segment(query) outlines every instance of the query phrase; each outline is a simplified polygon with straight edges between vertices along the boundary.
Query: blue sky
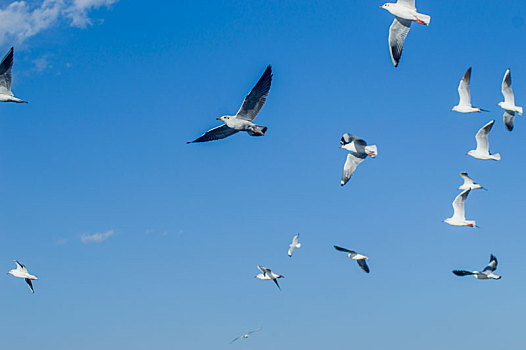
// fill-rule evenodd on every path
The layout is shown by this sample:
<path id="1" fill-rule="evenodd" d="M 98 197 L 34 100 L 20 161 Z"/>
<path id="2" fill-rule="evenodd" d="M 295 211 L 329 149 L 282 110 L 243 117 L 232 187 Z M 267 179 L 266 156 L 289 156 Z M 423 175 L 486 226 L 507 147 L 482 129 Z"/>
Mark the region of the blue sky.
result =
<path id="1" fill-rule="evenodd" d="M 6 275 L 0 279 L 2 348 L 67 350 L 74 349 L 252 349 L 353 347 L 370 350 L 507 349 L 524 348 L 523 315 L 526 311 L 521 293 L 526 287 L 523 252 L 526 241 L 521 217 L 526 191 L 523 186 L 526 122 L 518 116 L 514 132 L 508 133 L 502 122 L 500 84 L 506 68 L 511 68 L 517 104 L 526 105 L 525 30 L 526 9 L 517 1 L 416 2 L 420 12 L 431 15 L 431 26 L 413 25 L 398 69 L 393 68 L 386 45 L 391 15 L 371 1 L 149 1 L 78 0 L 62 2 L 30 2 L 13 17 L 3 3 L 0 18 L 17 18 L 15 31 L 0 25 L 0 51 L 15 45 L 13 92 L 29 105 L 0 104 L 0 265 L 7 273 L 19 258 L 39 277 L 32 296 L 23 282 Z M 265 137 L 255 138 L 240 134 L 212 144 L 184 144 L 219 123 L 216 117 L 234 113 L 268 64 L 273 64 L 274 79 L 269 98 L 256 122 L 270 127 Z M 378 145 L 379 157 L 365 160 L 345 188 L 338 185 L 347 152 L 338 149 L 340 136 L 347 131 Z M 440 222 L 450 216 L 463 169 L 490 190 L 471 192 L 467 202 L 467 219 L 476 219 L 481 229 L 455 228 Z M 475 146 L 474 133 L 492 118 L 497 120 L 490 137 L 491 150 L 502 154 L 501 162 L 478 161 L 464 154 Z M 491 110 L 485 114 L 463 115 L 449 111 L 458 102 L 457 83 L 469 65 L 473 67 L 471 86 L 473 105 Z M 481 269 L 493 252 L 499 259 L 500 282 L 455 277 L 450 271 L 456 268 Z M 334 243 L 369 255 L 370 276 L 331 247 Z M 258 263 L 284 275 L 281 293 L 271 282 L 255 280 Z M 303 245 L 290 260 L 286 254 L 292 236 L 298 231 Z M 257 326 L 263 329 L 245 342 L 227 344 L 234 337 Z M 38 22 L 39 9 L 50 10 L 54 17 Z"/>

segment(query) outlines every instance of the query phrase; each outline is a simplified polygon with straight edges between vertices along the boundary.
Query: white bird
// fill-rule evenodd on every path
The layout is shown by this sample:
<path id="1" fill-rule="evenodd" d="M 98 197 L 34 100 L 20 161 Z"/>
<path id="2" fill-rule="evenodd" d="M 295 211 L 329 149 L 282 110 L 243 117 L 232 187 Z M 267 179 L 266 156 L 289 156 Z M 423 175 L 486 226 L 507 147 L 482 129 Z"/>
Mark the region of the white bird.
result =
<path id="1" fill-rule="evenodd" d="M 465 172 L 465 171 L 460 173 L 460 176 L 463 178 L 464 182 L 458 189 L 462 190 L 471 189 L 469 190 L 477 189 L 481 189 L 488 190 L 479 184 L 477 183 L 476 183 L 469 177 L 467 172 Z"/>
<path id="2" fill-rule="evenodd" d="M 477 271 L 455 270 L 452 271 L 455 275 L 460 276 L 473 275 L 475 278 L 487 280 L 488 279 L 501 279 L 501 276 L 495 275 L 493 272 L 497 269 L 497 265 L 498 263 L 496 258 L 492 253 L 491 255 L 489 264 L 484 268 L 482 272 Z"/>
<path id="3" fill-rule="evenodd" d="M 258 269 L 262 272 L 254 277 L 257 278 L 261 280 L 271 280 L 275 283 L 279 290 L 281 290 L 281 289 L 278 283 L 277 279 L 281 278 L 285 278 L 284 277 L 283 275 L 276 274 L 273 272 L 268 268 L 258 265 Z"/>
<path id="4" fill-rule="evenodd" d="M 476 222 L 473 220 L 465 220 L 465 202 L 468 195 L 471 190 L 470 189 L 466 189 L 458 195 L 455 199 L 452 204 L 454 211 L 453 216 L 442 221 L 454 226 L 463 226 L 476 227 Z"/>
<path id="5" fill-rule="evenodd" d="M 386 3 L 379 7 L 388 11 L 395 16 L 395 18 L 389 30 L 389 36 L 388 40 L 391 58 L 395 67 L 397 67 L 402 53 L 404 42 L 409 31 L 412 22 L 416 22 L 427 26 L 430 22 L 431 17 L 427 15 L 418 13 L 415 6 L 415 0 L 399 0 L 395 3 Z"/>
<path id="6" fill-rule="evenodd" d="M 0 102 L 28 103 L 28 102 L 15 97 L 11 90 L 12 76 L 12 69 L 14 58 L 14 49 L 12 46 L 8 53 L 5 55 L 0 64 Z"/>
<path id="7" fill-rule="evenodd" d="M 475 137 L 476 139 L 477 146 L 475 150 L 471 150 L 466 154 L 478 159 L 487 160 L 500 160 L 501 158 L 500 153 L 494 154 L 490 154 L 489 149 L 489 144 L 488 135 L 492 128 L 495 121 L 492 120 L 481 128 L 477 133 Z"/>
<path id="8" fill-rule="evenodd" d="M 470 87 L 469 89 L 471 73 L 472 68 L 470 66 L 465 73 L 459 84 L 458 88 L 459 100 L 459 104 L 453 107 L 452 110 L 462 113 L 472 113 L 484 111 L 487 112 L 486 110 L 479 108 L 472 107 L 471 102 Z"/>
<path id="9" fill-rule="evenodd" d="M 36 280 L 39 278 L 35 276 L 30 274 L 29 274 L 27 269 L 23 264 L 16 260 L 14 260 L 18 268 L 10 270 L 7 274 L 10 274 L 15 277 L 19 278 L 23 278 L 28 285 L 31 291 L 34 293 L 33 285 L 32 284 L 32 280 Z"/>
<path id="10" fill-rule="evenodd" d="M 301 243 L 298 242 L 299 236 L 299 234 L 296 234 L 293 238 L 292 243 L 289 245 L 288 256 L 291 257 L 295 248 L 299 248 L 301 247 Z"/>
<path id="11" fill-rule="evenodd" d="M 258 329 L 252 330 L 244 334 L 237 337 L 230 342 L 230 344 L 231 344 L 239 339 L 247 339 L 249 336 L 251 334 L 261 330 L 259 327 Z"/>
<path id="12" fill-rule="evenodd" d="M 213 128 L 195 140 L 187 143 L 191 143 L 204 142 L 222 139 L 232 135 L 240 131 L 245 131 L 252 136 L 263 136 L 267 130 L 267 127 L 254 124 L 253 121 L 260 111 L 266 100 L 270 89 L 273 76 L 271 66 L 269 65 L 255 86 L 247 96 L 239 110 L 234 117 L 226 115 L 216 119 L 223 121 L 223 125 Z"/>
<path id="13" fill-rule="evenodd" d="M 340 149 L 345 149 L 350 152 L 347 156 L 341 181 L 341 186 L 344 186 L 350 179 L 355 171 L 357 167 L 368 155 L 374 158 L 377 156 L 377 146 L 375 145 L 368 146 L 366 141 L 348 133 L 345 133 L 342 137 L 340 142 L 341 144 Z"/>
<path id="14" fill-rule="evenodd" d="M 364 272 L 368 273 L 371 271 L 370 270 L 366 262 L 368 258 L 368 257 L 351 250 L 337 246 L 333 246 L 336 250 L 348 253 L 347 255 L 350 259 L 355 260 L 356 260 L 359 266 Z"/>
<path id="15" fill-rule="evenodd" d="M 515 105 L 515 99 L 512 87 L 511 74 L 510 69 L 506 70 L 502 83 L 502 93 L 504 97 L 504 101 L 497 103 L 501 108 L 505 110 L 503 117 L 504 123 L 506 127 L 509 131 L 512 131 L 514 121 L 515 113 L 519 113 L 521 116 L 523 112 L 523 107 Z"/>

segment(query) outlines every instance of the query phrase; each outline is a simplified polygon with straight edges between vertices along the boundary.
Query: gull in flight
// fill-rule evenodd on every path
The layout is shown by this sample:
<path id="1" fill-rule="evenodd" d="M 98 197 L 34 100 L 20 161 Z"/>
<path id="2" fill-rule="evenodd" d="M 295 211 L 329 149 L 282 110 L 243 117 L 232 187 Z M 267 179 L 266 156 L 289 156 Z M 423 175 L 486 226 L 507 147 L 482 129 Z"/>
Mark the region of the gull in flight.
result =
<path id="1" fill-rule="evenodd" d="M 471 189 L 469 190 L 478 189 L 488 190 L 479 184 L 477 183 L 476 183 L 469 177 L 467 171 L 466 173 L 465 171 L 460 173 L 460 176 L 463 178 L 464 182 L 458 189 L 461 190 Z"/>
<path id="2" fill-rule="evenodd" d="M 489 144 L 488 135 L 492 128 L 495 121 L 492 120 L 481 128 L 477 133 L 475 137 L 476 139 L 477 146 L 475 150 L 471 150 L 466 154 L 478 159 L 487 160 L 500 160 L 501 158 L 500 153 L 494 154 L 490 154 L 489 149 Z"/>
<path id="3" fill-rule="evenodd" d="M 292 243 L 289 245 L 288 256 L 291 257 L 295 248 L 299 248 L 301 247 L 301 243 L 298 242 L 299 236 L 299 234 L 296 234 L 293 238 Z"/>
<path id="4" fill-rule="evenodd" d="M 253 121 L 260 111 L 266 100 L 270 89 L 273 76 L 271 66 L 269 65 L 253 89 L 246 97 L 241 107 L 234 117 L 226 115 L 216 119 L 223 121 L 223 125 L 211 129 L 195 140 L 187 143 L 205 142 L 209 141 L 222 139 L 232 135 L 240 131 L 245 131 L 252 136 L 263 136 L 267 130 L 267 126 L 260 126 L 253 123 Z"/>
<path id="5" fill-rule="evenodd" d="M 368 155 L 374 158 L 377 156 L 377 146 L 375 145 L 368 146 L 366 141 L 348 133 L 345 133 L 342 137 L 340 142 L 342 146 L 340 146 L 341 149 L 345 149 L 350 152 L 347 156 L 347 159 L 345 163 L 342 177 L 341 182 L 341 186 L 344 186 L 350 179 L 355 171 L 357 167 Z"/>
<path id="6" fill-rule="evenodd" d="M 364 272 L 368 273 L 371 271 L 370 270 L 366 262 L 368 258 L 368 257 L 351 250 L 337 246 L 333 246 L 336 250 L 348 253 L 347 256 L 351 259 L 356 260 L 359 266 Z"/>
<path id="7" fill-rule="evenodd" d="M 504 76 L 502 84 L 502 93 L 504 97 L 504 102 L 499 102 L 498 104 L 501 108 L 505 110 L 503 117 L 504 123 L 506 127 L 509 131 L 513 131 L 513 125 L 515 116 L 515 112 L 522 116 L 523 111 L 523 107 L 517 106 L 515 104 L 515 99 L 514 94 L 512 89 L 511 74 L 510 69 L 507 69 Z"/>
<path id="8" fill-rule="evenodd" d="M 455 199 L 452 204 L 454 211 L 453 216 L 442 221 L 454 226 L 462 226 L 477 227 L 475 220 L 465 220 L 465 202 L 471 189 L 466 189 L 458 195 Z"/>
<path id="9" fill-rule="evenodd" d="M 497 259 L 492 253 L 491 255 L 489 264 L 484 268 L 482 272 L 477 271 L 455 270 L 451 271 L 456 275 L 458 276 L 462 276 L 473 275 L 475 278 L 480 279 L 501 279 L 501 276 L 496 275 L 493 273 L 497 268 L 497 263 L 498 265 Z"/>
<path id="10" fill-rule="evenodd" d="M 250 334 L 257 332 L 261 330 L 261 328 L 257 328 L 259 329 L 252 330 L 244 334 L 237 337 L 230 342 L 230 345 L 239 339 L 246 339 L 248 338 Z"/>
<path id="11" fill-rule="evenodd" d="M 397 67 L 401 56 L 405 39 L 410 29 L 411 23 L 415 22 L 426 25 L 429 25 L 431 17 L 427 15 L 418 13 L 415 6 L 415 0 L 399 0 L 395 3 L 386 3 L 379 7 L 388 11 L 395 16 L 395 18 L 389 30 L 389 36 L 388 40 L 391 58 L 395 67 Z"/>
<path id="12" fill-rule="evenodd" d="M 472 107 L 471 102 L 470 87 L 469 89 L 471 73 L 472 68 L 470 66 L 465 73 L 459 84 L 458 88 L 459 98 L 459 104 L 453 107 L 452 110 L 462 113 L 472 113 L 484 111 L 487 112 L 489 111 L 479 108 Z"/>
<path id="13" fill-rule="evenodd" d="M 275 283 L 279 290 L 281 290 L 281 289 L 278 283 L 277 279 L 282 278 L 284 278 L 284 276 L 273 273 L 270 269 L 259 265 L 257 266 L 261 273 L 255 276 L 257 278 L 261 280 L 271 280 Z"/>
<path id="14" fill-rule="evenodd" d="M 35 276 L 30 274 L 29 274 L 27 269 L 23 264 L 16 260 L 14 260 L 18 268 L 10 270 L 7 274 L 11 274 L 12 276 L 25 279 L 25 281 L 28 285 L 32 293 L 33 292 L 34 293 L 33 285 L 32 284 L 32 280 L 36 280 L 39 278 Z"/>
<path id="15" fill-rule="evenodd" d="M 12 75 L 12 69 L 14 58 L 14 48 L 12 47 L 0 63 L 0 102 L 28 103 L 28 102 L 15 97 L 11 91 Z"/>

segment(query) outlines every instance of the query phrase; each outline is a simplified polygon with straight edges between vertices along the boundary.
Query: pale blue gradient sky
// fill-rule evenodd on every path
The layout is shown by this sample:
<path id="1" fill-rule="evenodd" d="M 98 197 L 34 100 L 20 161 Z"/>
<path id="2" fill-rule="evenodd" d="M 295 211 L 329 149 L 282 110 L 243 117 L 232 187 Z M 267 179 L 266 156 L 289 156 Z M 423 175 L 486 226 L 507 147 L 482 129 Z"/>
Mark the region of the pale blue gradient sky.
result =
<path id="1" fill-rule="evenodd" d="M 0 104 L 0 265 L 6 273 L 18 258 L 40 277 L 31 296 L 23 281 L 0 275 L 1 348 L 70 350 L 115 349 L 329 349 L 347 347 L 370 350 L 517 349 L 526 347 L 523 325 L 526 266 L 523 253 L 526 242 L 523 225 L 526 121 L 519 116 L 512 134 L 502 124 L 500 85 L 505 69 L 511 67 L 517 104 L 526 105 L 526 50 L 524 44 L 526 8 L 518 1 L 417 1 L 419 11 L 432 16 L 431 26 L 413 25 L 398 69 L 392 68 L 386 40 L 392 16 L 373 1 L 154 1 L 122 1 L 89 14 L 94 24 L 82 30 L 60 22 L 15 47 L 14 94 L 31 102 L 27 105 Z M 235 112 L 268 63 L 273 65 L 274 79 L 269 98 L 256 122 L 270 128 L 265 136 L 256 138 L 241 134 L 211 144 L 184 144 L 219 123 L 215 117 Z M 379 158 L 365 160 L 346 187 L 338 186 L 346 152 L 337 148 L 342 133 L 351 132 L 378 146 Z M 454 228 L 440 222 L 451 214 L 462 169 L 490 190 L 470 193 L 466 217 L 477 220 L 480 229 Z M 490 137 L 492 151 L 502 153 L 501 162 L 478 161 L 464 154 L 475 146 L 474 133 L 492 118 L 497 120 Z M 472 65 L 472 104 L 492 111 L 484 114 L 462 115 L 449 111 L 457 102 L 458 79 Z M 481 269 L 492 252 L 499 258 L 501 281 L 479 281 L 450 274 L 453 268 Z M 370 276 L 331 247 L 335 243 L 369 255 Z M 284 275 L 281 292 L 270 282 L 253 279 L 259 263 Z M 291 238 L 298 231 L 303 245 L 290 260 L 286 253 Z M 112 231 L 102 243 L 82 244 L 81 236 Z M 247 342 L 228 343 L 235 335 L 262 326 Z M 33 61 L 44 58 L 48 64 L 40 72 Z"/>

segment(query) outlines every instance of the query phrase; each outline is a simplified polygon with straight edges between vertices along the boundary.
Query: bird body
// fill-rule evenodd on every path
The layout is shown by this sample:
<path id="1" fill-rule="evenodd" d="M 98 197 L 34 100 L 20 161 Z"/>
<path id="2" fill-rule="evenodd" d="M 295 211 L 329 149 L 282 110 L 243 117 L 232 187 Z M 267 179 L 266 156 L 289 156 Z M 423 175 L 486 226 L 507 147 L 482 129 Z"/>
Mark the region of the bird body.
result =
<path id="1" fill-rule="evenodd" d="M 452 204 L 454 211 L 453 216 L 442 221 L 450 225 L 457 226 L 461 226 L 476 227 L 476 222 L 473 220 L 466 220 L 465 215 L 465 202 L 469 193 L 472 189 L 466 189 L 458 195 L 455 199 Z"/>
<path id="2" fill-rule="evenodd" d="M 350 152 L 347 156 L 341 181 L 341 186 L 344 186 L 350 179 L 354 173 L 358 165 L 368 156 L 375 158 L 377 155 L 377 145 L 372 145 L 368 146 L 364 140 L 357 137 L 346 132 L 342 137 L 340 142 L 342 146 L 339 148 L 344 149 Z"/>
<path id="3" fill-rule="evenodd" d="M 12 78 L 12 68 L 14 60 L 14 49 L 12 46 L 11 48 L 1 61 L 0 66 L 0 102 L 28 103 L 28 102 L 18 98 L 14 96 L 11 90 Z"/>
<path id="4" fill-rule="evenodd" d="M 338 246 L 334 246 L 335 249 L 339 251 L 347 253 L 347 257 L 351 259 L 356 261 L 361 269 L 365 272 L 369 274 L 370 270 L 366 262 L 368 258 L 367 256 L 360 254 L 355 251 L 344 248 Z"/>
<path id="5" fill-rule="evenodd" d="M 486 267 L 484 268 L 482 272 L 477 271 L 455 270 L 452 271 L 455 275 L 460 276 L 464 276 L 471 275 L 478 279 L 484 280 L 491 279 L 501 279 L 502 277 L 498 275 L 494 274 L 494 272 L 497 268 L 498 262 L 496 257 L 492 253 L 490 256 L 490 261 Z"/>
<path id="6" fill-rule="evenodd" d="M 301 247 L 301 243 L 298 242 L 299 236 L 299 234 L 296 234 L 293 238 L 292 243 L 289 245 L 288 256 L 291 257 L 295 248 L 299 248 Z"/>
<path id="7" fill-rule="evenodd" d="M 392 61 L 394 66 L 397 67 L 402 54 L 404 42 L 409 32 L 412 22 L 416 22 L 427 26 L 430 22 L 431 17 L 417 12 L 415 5 L 415 0 L 398 0 L 397 3 L 387 3 L 379 7 L 388 11 L 395 16 L 395 17 L 389 29 L 389 33 L 388 42 Z"/>
<path id="8" fill-rule="evenodd" d="M 24 279 L 28 285 L 31 291 L 34 293 L 34 291 L 31 280 L 37 280 L 38 278 L 39 277 L 29 274 L 27 268 L 23 264 L 16 260 L 15 261 L 17 268 L 15 269 L 10 270 L 7 274 L 9 274 L 15 277 Z"/>
<path id="9" fill-rule="evenodd" d="M 485 191 L 485 188 L 479 184 L 474 182 L 468 175 L 467 172 L 461 172 L 460 175 L 464 180 L 464 182 L 458 189 L 462 190 L 471 189 L 469 190 L 478 189 L 484 189 Z"/>
<path id="10" fill-rule="evenodd" d="M 247 339 L 251 334 L 259 331 L 260 329 L 259 327 L 258 329 L 252 330 L 248 332 L 233 339 L 230 343 L 231 344 L 238 340 L 239 339 Z"/>
<path id="11" fill-rule="evenodd" d="M 237 113 L 233 116 L 226 115 L 216 119 L 223 121 L 223 125 L 214 128 L 208 131 L 198 138 L 186 143 L 193 143 L 204 142 L 222 139 L 232 135 L 240 131 L 244 131 L 253 136 L 263 136 L 266 132 L 268 128 L 265 126 L 256 125 L 253 121 L 265 103 L 269 93 L 273 76 L 270 64 L 249 94 L 245 98 L 242 105 Z"/>
<path id="12" fill-rule="evenodd" d="M 459 101 L 458 105 L 454 106 L 451 110 L 461 113 L 475 113 L 483 111 L 486 111 L 482 109 L 474 107 L 471 104 L 470 84 L 470 80 L 472 68 L 469 67 L 460 82 L 458 87 Z"/>
<path id="13" fill-rule="evenodd" d="M 284 278 L 284 276 L 277 274 L 273 272 L 268 268 L 258 265 L 258 269 L 262 272 L 254 277 L 257 278 L 261 280 L 272 280 L 280 290 L 282 290 L 281 289 L 278 283 L 277 279 L 282 278 Z"/>
<path id="14" fill-rule="evenodd" d="M 466 154 L 475 158 L 485 160 L 500 160 L 501 158 L 500 153 L 494 154 L 489 153 L 489 142 L 488 135 L 492 128 L 495 121 L 492 120 L 481 128 L 476 135 L 476 140 L 477 146 L 475 150 L 471 150 Z"/>

